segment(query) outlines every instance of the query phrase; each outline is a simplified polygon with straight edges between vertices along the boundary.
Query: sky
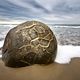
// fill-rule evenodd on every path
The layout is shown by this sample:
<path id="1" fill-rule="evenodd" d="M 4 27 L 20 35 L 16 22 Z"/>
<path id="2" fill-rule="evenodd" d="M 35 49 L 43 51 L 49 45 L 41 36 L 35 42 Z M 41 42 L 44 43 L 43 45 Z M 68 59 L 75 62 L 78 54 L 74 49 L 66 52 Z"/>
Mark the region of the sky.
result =
<path id="1" fill-rule="evenodd" d="M 37 20 L 45 22 L 51 24 L 80 24 L 80 0 L 0 0 L 0 23 L 16 23 L 14 24 L 19 23 L 24 21 L 33 20 Z"/>

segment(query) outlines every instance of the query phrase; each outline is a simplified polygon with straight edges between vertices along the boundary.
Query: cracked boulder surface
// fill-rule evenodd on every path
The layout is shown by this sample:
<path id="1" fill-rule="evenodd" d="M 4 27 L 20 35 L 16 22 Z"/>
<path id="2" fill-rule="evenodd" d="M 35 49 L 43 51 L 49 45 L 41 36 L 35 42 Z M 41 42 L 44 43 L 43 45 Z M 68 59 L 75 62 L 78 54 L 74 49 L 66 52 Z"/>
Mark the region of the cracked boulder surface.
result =
<path id="1" fill-rule="evenodd" d="M 20 67 L 29 66 L 35 64 L 48 64 L 53 63 L 56 56 L 57 48 L 57 42 L 56 38 L 54 34 L 48 26 L 41 22 L 35 21 L 28 21 L 26 22 L 21 24 L 15 27 L 8 32 L 6 36 L 2 50 L 2 59 L 4 62 L 6 66 L 13 67 Z"/>

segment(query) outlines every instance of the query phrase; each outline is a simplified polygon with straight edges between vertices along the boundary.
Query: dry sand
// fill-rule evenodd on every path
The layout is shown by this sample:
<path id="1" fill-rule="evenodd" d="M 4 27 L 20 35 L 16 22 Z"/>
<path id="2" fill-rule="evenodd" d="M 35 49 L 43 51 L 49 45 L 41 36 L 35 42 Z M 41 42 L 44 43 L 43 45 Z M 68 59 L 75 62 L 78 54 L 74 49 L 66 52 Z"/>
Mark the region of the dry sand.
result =
<path id="1" fill-rule="evenodd" d="M 2 61 L 0 59 L 0 80 L 80 80 L 80 58 L 75 58 L 77 59 L 73 59 L 70 64 L 58 64 L 56 63 L 45 66 L 35 65 L 27 67 L 18 68 L 14 68 L 6 67 Z"/>

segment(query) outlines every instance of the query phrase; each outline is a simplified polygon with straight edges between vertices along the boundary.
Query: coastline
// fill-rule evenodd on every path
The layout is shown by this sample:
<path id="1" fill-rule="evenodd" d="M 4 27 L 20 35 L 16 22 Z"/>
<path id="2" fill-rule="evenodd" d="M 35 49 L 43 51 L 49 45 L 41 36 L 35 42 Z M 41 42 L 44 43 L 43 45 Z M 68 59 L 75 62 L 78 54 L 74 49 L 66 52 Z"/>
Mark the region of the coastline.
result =
<path id="1" fill-rule="evenodd" d="M 0 80 L 80 80 L 80 58 L 76 58 L 72 59 L 72 61 L 68 64 L 62 64 L 54 63 L 46 66 L 38 65 L 37 64 L 32 66 L 25 67 L 19 68 L 14 68 L 6 67 L 2 61 L 1 59 L 0 62 Z"/>

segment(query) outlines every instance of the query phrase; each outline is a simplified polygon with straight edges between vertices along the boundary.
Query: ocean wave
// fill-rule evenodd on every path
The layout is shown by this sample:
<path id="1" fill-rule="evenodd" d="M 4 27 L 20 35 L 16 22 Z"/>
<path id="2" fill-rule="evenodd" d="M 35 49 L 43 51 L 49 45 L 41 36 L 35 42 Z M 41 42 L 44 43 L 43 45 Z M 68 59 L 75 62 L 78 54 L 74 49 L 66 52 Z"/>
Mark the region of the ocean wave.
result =
<path id="1" fill-rule="evenodd" d="M 56 62 L 62 64 L 69 63 L 70 62 L 72 58 L 79 57 L 80 57 L 80 26 L 76 26 L 75 25 L 76 29 L 72 29 L 72 27 L 64 28 L 55 28 L 50 26 L 50 28 L 51 28 L 54 33 L 55 31 L 56 38 L 57 36 L 58 44 L 59 44 L 58 47 L 57 55 L 55 61 Z M 5 26 L 1 25 L 0 26 L 0 48 L 2 47 L 4 43 L 4 39 L 8 31 L 16 25 L 3 25 Z M 2 53 L 0 49 L 0 58 L 1 57 L 2 57 L 1 53 Z M 73 46 L 74 45 L 76 46 Z"/>
<path id="2" fill-rule="evenodd" d="M 0 42 L 0 47 L 1 49 L 4 43 L 4 40 L 3 40 L 1 41 Z"/>
<path id="3" fill-rule="evenodd" d="M 70 63 L 70 62 L 72 58 L 76 58 L 79 57 L 80 59 L 80 46 L 76 46 L 68 45 L 58 45 L 58 49 L 57 54 L 55 61 L 56 62 L 62 64 Z"/>
<path id="4" fill-rule="evenodd" d="M 52 27 L 50 24 L 50 27 L 61 28 L 80 28 L 80 26 L 58 26 L 60 25 L 57 26 L 53 25 Z"/>

